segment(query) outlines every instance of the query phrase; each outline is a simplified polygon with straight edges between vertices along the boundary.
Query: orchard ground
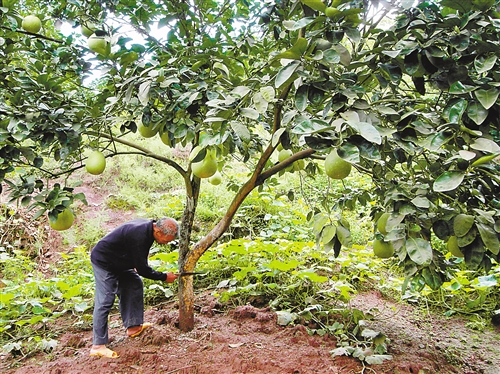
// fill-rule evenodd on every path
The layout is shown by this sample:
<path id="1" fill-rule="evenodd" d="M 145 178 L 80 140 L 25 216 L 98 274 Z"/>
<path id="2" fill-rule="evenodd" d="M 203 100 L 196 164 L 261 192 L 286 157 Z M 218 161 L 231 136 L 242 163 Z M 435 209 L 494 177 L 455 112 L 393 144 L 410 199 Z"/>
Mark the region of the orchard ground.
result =
<path id="1" fill-rule="evenodd" d="M 196 296 L 195 329 L 189 332 L 181 332 L 177 327 L 178 310 L 176 300 L 161 303 L 147 309 L 145 320 L 155 325 L 138 338 L 127 338 L 117 311 L 110 317 L 110 347 L 121 356 L 116 359 L 89 357 L 89 350 L 92 343 L 92 332 L 89 325 L 75 328 L 70 314 L 40 328 L 53 330 L 59 344 L 49 353 L 26 357 L 5 354 L 1 355 L 0 371 L 9 374 L 45 373 L 50 374 L 107 373 L 151 373 L 218 374 L 255 373 L 278 374 L 338 373 L 419 374 L 431 373 L 496 374 L 500 372 L 500 329 L 490 324 L 482 330 L 475 330 L 468 326 L 468 320 L 458 316 L 446 317 L 421 307 L 389 299 L 376 289 L 358 293 L 350 303 L 350 307 L 375 315 L 367 327 L 384 333 L 390 340 L 388 353 L 394 358 L 379 365 L 365 365 L 355 358 L 344 356 L 332 356 L 331 351 L 337 347 L 335 337 L 310 335 L 306 327 L 301 325 L 279 326 L 275 313 L 270 308 L 248 305 L 236 307 L 219 303 L 210 290 L 199 290 Z M 134 211 L 121 211 L 106 209 L 103 202 L 110 192 L 84 184 L 79 190 L 86 193 L 89 206 L 82 206 L 77 220 L 92 219 L 98 214 L 108 214 L 105 225 L 109 229 L 134 217 Z M 62 244 L 61 234 L 51 229 L 46 242 L 45 257 L 53 260 L 62 252 L 72 251 Z"/>
<path id="2" fill-rule="evenodd" d="M 145 319 L 156 324 L 136 340 L 127 338 L 118 315 L 114 314 L 110 320 L 112 342 L 108 345 L 121 356 L 115 359 L 89 357 L 92 334 L 90 330 L 77 330 L 61 321 L 51 327 L 60 333 L 59 345 L 52 353 L 25 359 L 6 357 L 2 360 L 3 372 L 8 373 L 25 374 L 29 373 L 66 374 L 89 373 L 191 373 L 208 374 L 265 373 L 269 374 L 300 373 L 385 373 L 389 374 L 406 373 L 446 373 L 491 374 L 498 373 L 500 362 L 498 351 L 498 331 L 479 332 L 468 329 L 461 319 L 426 315 L 410 306 L 398 305 L 381 297 L 377 291 L 360 294 L 352 303 L 361 309 L 376 308 L 381 312 L 372 323 L 391 337 L 390 349 L 393 359 L 382 364 L 364 367 L 358 360 L 344 356 L 332 357 L 330 353 L 336 346 L 335 339 L 328 336 L 309 335 L 305 327 L 301 325 L 282 327 L 276 323 L 276 314 L 267 308 L 257 308 L 250 305 L 228 309 L 220 304 L 208 293 L 199 294 L 197 298 L 196 326 L 192 332 L 180 332 L 176 326 L 177 314 L 175 302 L 161 304 L 147 310 Z"/>

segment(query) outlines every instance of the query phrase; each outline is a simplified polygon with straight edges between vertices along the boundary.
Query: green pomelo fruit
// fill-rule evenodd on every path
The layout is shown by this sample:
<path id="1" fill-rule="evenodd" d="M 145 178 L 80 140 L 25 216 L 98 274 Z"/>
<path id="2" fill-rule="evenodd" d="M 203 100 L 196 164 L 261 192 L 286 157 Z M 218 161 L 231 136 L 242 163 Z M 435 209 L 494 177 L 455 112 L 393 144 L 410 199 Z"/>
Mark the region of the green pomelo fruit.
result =
<path id="1" fill-rule="evenodd" d="M 292 151 L 287 149 L 284 149 L 279 152 L 278 157 L 279 162 L 283 162 L 284 161 L 293 155 L 293 153 Z"/>
<path id="2" fill-rule="evenodd" d="M 339 157 L 336 150 L 334 150 L 325 158 L 325 171 L 328 176 L 333 179 L 343 179 L 347 177 L 350 173 L 353 166 L 348 162 Z"/>
<path id="3" fill-rule="evenodd" d="M 27 15 L 29 16 L 24 17 L 21 25 L 24 30 L 31 33 L 38 33 L 40 30 L 42 26 L 40 19 L 37 16 L 33 15 Z"/>
<path id="4" fill-rule="evenodd" d="M 105 56 L 109 55 L 110 50 L 110 46 L 108 41 L 107 41 L 105 37 L 101 37 L 96 35 L 97 34 L 93 34 L 88 38 L 87 42 L 89 49 L 97 53 Z"/>
<path id="5" fill-rule="evenodd" d="M 162 143 L 170 147 L 172 146 L 172 145 L 169 134 L 168 132 L 165 132 L 160 135 L 160 140 L 161 138 Z"/>
<path id="6" fill-rule="evenodd" d="M 387 233 L 387 231 L 386 227 L 387 221 L 391 214 L 386 212 L 381 215 L 377 222 L 377 230 L 384 235 L 388 234 Z"/>
<path id="7" fill-rule="evenodd" d="M 157 134 L 158 130 L 153 128 L 153 126 L 152 125 L 148 126 L 146 126 L 141 123 L 139 123 L 138 126 L 138 130 L 141 135 L 146 138 L 150 138 L 155 136 Z"/>
<path id="8" fill-rule="evenodd" d="M 101 174 L 105 169 L 106 165 L 106 161 L 105 157 L 103 153 L 99 151 L 93 151 L 89 156 L 86 161 L 86 169 L 90 174 L 97 175 Z"/>
<path id="9" fill-rule="evenodd" d="M 393 256 L 394 254 L 394 250 L 393 246 L 391 242 L 385 242 L 381 240 L 376 239 L 373 243 L 373 249 L 374 255 L 380 258 L 389 258 Z"/>
<path id="10" fill-rule="evenodd" d="M 62 231 L 70 228 L 72 225 L 74 221 L 74 215 L 71 209 L 67 208 L 66 209 L 59 213 L 55 222 L 49 219 L 49 223 L 52 229 L 59 231 Z"/>
<path id="11" fill-rule="evenodd" d="M 208 180 L 211 184 L 215 185 L 219 185 L 222 181 L 222 176 L 220 172 L 218 170 L 215 174 L 208 178 Z"/>
<path id="12" fill-rule="evenodd" d="M 88 38 L 93 35 L 96 29 L 97 29 L 96 25 L 90 22 L 85 22 L 81 24 L 80 28 L 81 34 Z"/>
<path id="13" fill-rule="evenodd" d="M 200 178 L 208 178 L 214 175 L 217 171 L 218 166 L 216 161 L 211 152 L 207 151 L 207 154 L 203 160 L 192 164 L 192 171 L 194 175 Z"/>
<path id="14" fill-rule="evenodd" d="M 293 163 L 293 169 L 296 171 L 304 170 L 305 166 L 305 161 L 303 159 L 299 159 Z"/>
<path id="15" fill-rule="evenodd" d="M 458 240 L 456 236 L 450 236 L 446 244 L 447 248 L 447 249 L 453 256 L 463 258 L 464 256 L 463 252 L 461 251 L 459 246 L 458 244 Z"/>

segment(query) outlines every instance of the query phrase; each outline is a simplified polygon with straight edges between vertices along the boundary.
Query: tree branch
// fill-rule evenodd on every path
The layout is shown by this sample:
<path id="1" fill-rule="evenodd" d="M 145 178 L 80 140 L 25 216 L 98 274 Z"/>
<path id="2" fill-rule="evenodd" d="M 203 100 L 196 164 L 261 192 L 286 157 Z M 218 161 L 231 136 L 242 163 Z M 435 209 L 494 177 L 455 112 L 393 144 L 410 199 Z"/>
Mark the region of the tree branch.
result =
<path id="1" fill-rule="evenodd" d="M 41 34 L 32 33 L 27 31 L 21 30 L 12 30 L 11 28 L 3 26 L 0 26 L 0 29 L 4 29 L 9 31 L 14 32 L 20 33 L 36 37 L 36 38 L 43 39 L 54 42 L 62 44 L 65 42 L 61 40 L 60 40 L 45 36 Z"/>
<path id="2" fill-rule="evenodd" d="M 228 228 L 237 211 L 243 202 L 253 189 L 264 182 L 268 178 L 292 164 L 296 160 L 307 157 L 316 151 L 310 149 L 299 152 L 288 159 L 274 166 L 263 173 L 262 172 L 275 147 L 270 143 L 261 156 L 252 175 L 249 179 L 239 190 L 228 208 L 225 215 L 207 235 L 195 244 L 186 259 L 184 266 L 183 271 L 192 271 L 196 265 L 198 260 L 208 248 L 214 244 Z M 284 88 L 279 97 L 274 110 L 273 134 L 281 127 L 281 114 L 284 102 L 289 93 L 291 88 L 291 84 Z"/>
<path id="3" fill-rule="evenodd" d="M 92 131 L 90 131 L 85 134 L 97 137 L 103 137 L 113 141 L 141 151 L 139 154 L 161 161 L 167 164 L 177 170 L 180 174 L 184 176 L 186 172 L 181 166 L 174 161 L 166 157 L 156 154 L 152 152 L 146 148 L 131 142 L 124 139 L 113 136 L 105 133 L 101 133 Z"/>

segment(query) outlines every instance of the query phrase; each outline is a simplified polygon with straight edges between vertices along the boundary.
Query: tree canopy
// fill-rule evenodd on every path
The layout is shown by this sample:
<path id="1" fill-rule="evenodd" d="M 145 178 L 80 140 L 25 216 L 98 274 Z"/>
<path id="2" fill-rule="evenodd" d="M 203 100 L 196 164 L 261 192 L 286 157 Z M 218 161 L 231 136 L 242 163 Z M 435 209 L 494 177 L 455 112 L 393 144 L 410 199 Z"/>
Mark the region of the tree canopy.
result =
<path id="1" fill-rule="evenodd" d="M 118 156 L 117 142 L 176 169 L 185 181 L 186 201 L 181 230 L 179 267 L 191 272 L 200 256 L 224 233 L 245 197 L 255 188 L 263 186 L 270 177 L 285 173 L 292 164 L 306 159 L 305 174 L 324 173 L 323 161 L 333 150 L 357 170 L 370 176 L 376 188 L 351 191 L 338 200 L 334 209 L 351 209 L 358 205 L 370 205 L 374 222 L 384 215 L 385 226 L 375 225 L 374 238 L 393 248 L 409 278 L 435 289 L 441 286 L 447 266 L 456 266 L 433 249 L 432 237 L 447 241 L 451 238 L 471 269 L 486 270 L 499 260 L 500 204 L 498 193 L 500 181 L 498 161 L 499 147 L 500 4 L 495 0 L 393 2 L 352 0 L 212 1 L 175 2 L 133 1 L 26 1 L 2 0 L 0 11 L 0 180 L 12 198 L 54 220 L 77 199 L 85 200 L 84 196 L 53 180 L 85 166 L 85 149 L 100 150 L 107 157 Z M 238 193 L 220 222 L 194 246 L 189 245 L 201 183 L 191 167 L 211 155 L 222 169 L 225 160 L 236 152 L 252 167 L 248 182 L 234 188 Z M 350 246 L 349 223 L 317 210 L 309 214 L 319 245 L 336 253 Z M 167 146 L 189 146 L 196 150 L 185 165 L 126 140 L 129 132 L 160 137 Z M 35 34 L 22 28 L 22 19 L 32 13 L 41 19 L 43 28 Z M 270 157 L 278 146 L 291 151 L 288 157 L 273 165 Z M 188 276 L 180 282 L 180 293 L 192 293 L 192 280 Z M 96 83 L 84 84 L 97 68 L 103 73 Z M 181 311 L 192 312 L 192 300 L 185 298 Z M 70 35 L 60 32 L 63 23 L 74 27 Z M 131 38 L 131 29 L 143 39 Z"/>

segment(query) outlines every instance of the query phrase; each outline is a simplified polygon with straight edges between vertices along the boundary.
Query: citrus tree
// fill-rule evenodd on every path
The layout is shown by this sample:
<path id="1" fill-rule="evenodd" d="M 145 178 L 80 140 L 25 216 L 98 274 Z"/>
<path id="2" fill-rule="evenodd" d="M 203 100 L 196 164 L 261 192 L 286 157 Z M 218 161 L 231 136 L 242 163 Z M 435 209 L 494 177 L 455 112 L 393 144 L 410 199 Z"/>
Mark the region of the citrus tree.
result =
<path id="1" fill-rule="evenodd" d="M 500 203 L 496 195 L 500 181 L 497 164 L 499 132 L 498 78 L 500 74 L 498 0 L 479 0 L 419 2 L 394 2 L 329 0 L 156 2 L 150 1 L 49 1 L 29 2 L 2 0 L 0 11 L 0 177 L 12 198 L 47 215 L 54 224 L 76 199 L 86 198 L 54 180 L 84 166 L 95 175 L 104 170 L 106 157 L 118 156 L 117 143 L 172 167 L 183 177 L 186 198 L 180 233 L 179 270 L 193 271 L 199 258 L 224 234 L 243 201 L 253 189 L 264 186 L 271 177 L 302 168 L 309 174 L 325 173 L 331 178 L 343 180 L 353 168 L 372 177 L 374 189 L 353 191 L 338 200 L 335 207 L 341 210 L 371 203 L 376 251 L 381 257 L 398 256 L 409 280 L 438 289 L 445 278 L 446 267 L 455 265 L 432 246 L 433 236 L 448 242 L 456 255 L 464 255 L 466 264 L 474 269 L 488 269 L 499 256 Z M 221 220 L 193 246 L 189 244 L 202 180 L 215 176 L 232 154 L 239 153 L 250 169 L 248 180 L 235 188 L 235 197 Z M 317 211 L 309 215 L 319 244 L 335 253 L 350 246 L 349 223 Z M 138 132 L 145 137 L 159 136 L 168 147 L 189 146 L 192 154 L 184 164 L 127 140 L 129 132 Z M 180 329 L 191 330 L 194 323 L 193 277 L 179 279 Z M 105 74 L 90 88 L 81 81 L 98 67 Z M 39 17 L 42 27 L 23 29 L 22 22 L 28 14 Z M 63 22 L 72 24 L 74 32 L 68 36 L 58 31 Z M 126 33 L 131 28 L 143 38 L 138 43 Z M 270 158 L 279 146 L 278 163 Z M 83 151 L 93 150 L 88 158 Z"/>

